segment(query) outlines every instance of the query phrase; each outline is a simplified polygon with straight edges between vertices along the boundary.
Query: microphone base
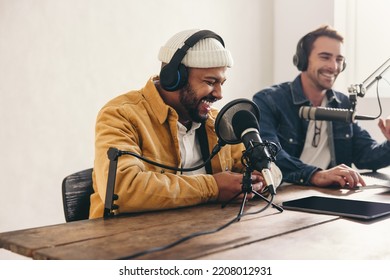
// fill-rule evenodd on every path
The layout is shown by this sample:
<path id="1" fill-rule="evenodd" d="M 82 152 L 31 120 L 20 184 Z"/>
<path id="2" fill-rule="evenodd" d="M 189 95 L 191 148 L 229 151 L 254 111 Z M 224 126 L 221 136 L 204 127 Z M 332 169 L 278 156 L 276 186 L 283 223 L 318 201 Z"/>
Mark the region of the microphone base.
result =
<path id="1" fill-rule="evenodd" d="M 265 201 L 269 203 L 270 203 L 270 200 L 265 197 L 257 192 L 255 191 L 251 191 L 254 193 L 260 198 Z M 274 203 L 271 203 L 272 207 L 276 208 L 279 212 L 283 212 L 285 210 L 282 207 Z"/>
<path id="2" fill-rule="evenodd" d="M 241 204 L 239 212 L 237 216 L 237 220 L 239 221 L 243 215 L 243 213 L 248 194 L 251 193 L 255 194 L 257 196 L 268 203 L 268 205 L 270 204 L 280 212 L 283 212 L 283 208 L 273 203 L 268 199 L 259 193 L 254 190 L 253 191 L 252 184 L 251 173 L 252 172 L 247 169 L 244 174 L 243 177 L 243 183 L 241 192 L 240 192 L 235 195 L 225 203 L 221 204 L 221 208 L 225 207 L 239 196 L 242 194 L 244 194 Z"/>

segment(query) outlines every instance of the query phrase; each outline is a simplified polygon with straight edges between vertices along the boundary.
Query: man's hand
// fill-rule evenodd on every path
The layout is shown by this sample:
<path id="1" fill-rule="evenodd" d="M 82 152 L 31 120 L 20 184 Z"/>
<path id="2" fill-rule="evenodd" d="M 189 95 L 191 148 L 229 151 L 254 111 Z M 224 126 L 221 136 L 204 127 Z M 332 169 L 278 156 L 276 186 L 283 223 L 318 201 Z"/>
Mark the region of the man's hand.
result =
<path id="1" fill-rule="evenodd" d="M 242 186 L 243 174 L 239 173 L 229 172 L 231 171 L 224 171 L 226 172 L 217 173 L 213 175 L 214 179 L 215 179 L 219 189 L 218 201 L 225 202 L 229 200 L 242 191 Z M 262 180 L 263 182 L 263 177 L 258 173 L 252 173 L 252 189 L 255 191 L 260 191 L 263 186 Z M 250 200 L 254 195 L 253 193 L 249 193 L 247 197 Z M 237 199 L 242 199 L 243 195 L 242 193 Z"/>
<path id="2" fill-rule="evenodd" d="M 381 130 L 383 134 L 389 142 L 390 140 L 390 116 L 388 116 L 385 120 L 383 119 L 379 119 L 378 125 Z"/>
<path id="3" fill-rule="evenodd" d="M 310 182 L 315 186 L 324 187 L 332 185 L 338 185 L 342 187 L 346 187 L 353 188 L 359 185 L 364 186 L 366 185 L 362 177 L 357 171 L 346 165 L 342 164 L 327 170 L 323 170 L 315 172 L 312 177 Z"/>

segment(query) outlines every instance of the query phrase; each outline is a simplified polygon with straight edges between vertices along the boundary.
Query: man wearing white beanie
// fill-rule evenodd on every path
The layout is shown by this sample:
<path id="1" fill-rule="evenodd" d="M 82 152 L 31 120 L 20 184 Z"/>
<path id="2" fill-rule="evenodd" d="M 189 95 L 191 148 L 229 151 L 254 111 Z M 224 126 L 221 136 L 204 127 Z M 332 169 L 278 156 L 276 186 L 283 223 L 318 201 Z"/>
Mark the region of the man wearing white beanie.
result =
<path id="1" fill-rule="evenodd" d="M 191 168 L 207 162 L 210 152 L 218 143 L 214 128 L 214 124 L 218 111 L 211 105 L 222 98 L 222 87 L 226 79 L 226 70 L 234 64 L 230 53 L 225 47 L 222 38 L 213 32 L 205 30 L 186 30 L 176 34 L 161 48 L 158 57 L 162 64 L 160 75 L 150 78 L 142 89 L 128 92 L 109 101 L 99 112 L 96 123 L 95 156 L 93 177 L 94 193 L 91 198 L 90 218 L 103 217 L 109 163 L 107 152 L 110 147 L 137 154 L 162 165 L 180 168 Z M 245 146 L 240 145 L 226 145 L 202 168 L 189 172 L 174 171 L 148 163 L 131 155 L 123 156 L 118 159 L 115 192 L 118 196 L 116 214 L 182 207 L 214 201 L 222 202 L 227 201 L 241 191 L 244 167 L 240 161 Z M 260 172 L 254 172 L 252 176 L 253 190 L 258 191 L 263 187 L 263 179 Z M 248 198 L 254 196 L 249 193 Z"/>

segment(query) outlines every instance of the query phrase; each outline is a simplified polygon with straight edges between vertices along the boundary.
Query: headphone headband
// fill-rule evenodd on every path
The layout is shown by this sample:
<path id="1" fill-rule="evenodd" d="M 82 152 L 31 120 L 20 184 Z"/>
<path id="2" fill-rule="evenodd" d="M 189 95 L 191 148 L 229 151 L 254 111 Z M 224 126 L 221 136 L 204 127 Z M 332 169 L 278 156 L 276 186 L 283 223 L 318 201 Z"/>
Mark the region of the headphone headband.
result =
<path id="1" fill-rule="evenodd" d="M 162 68 L 160 72 L 160 83 L 163 89 L 170 91 L 175 91 L 183 87 L 187 83 L 188 77 L 188 72 L 185 66 L 181 63 L 187 53 L 188 50 L 201 40 L 207 38 L 213 38 L 217 40 L 225 47 L 223 39 L 217 34 L 209 30 L 200 30 L 192 35 L 184 41 L 183 46 L 176 50 L 169 63 Z"/>

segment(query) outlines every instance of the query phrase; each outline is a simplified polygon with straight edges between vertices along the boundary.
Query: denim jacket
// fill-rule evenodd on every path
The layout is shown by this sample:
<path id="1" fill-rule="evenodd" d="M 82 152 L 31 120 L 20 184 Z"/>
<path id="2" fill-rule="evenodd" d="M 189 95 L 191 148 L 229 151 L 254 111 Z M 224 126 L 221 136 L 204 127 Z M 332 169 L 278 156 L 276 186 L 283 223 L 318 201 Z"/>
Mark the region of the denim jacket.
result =
<path id="1" fill-rule="evenodd" d="M 310 102 L 304 95 L 299 75 L 293 82 L 285 82 L 262 90 L 253 96 L 253 101 L 258 105 L 261 114 L 260 123 L 260 131 L 261 137 L 265 140 L 276 143 L 280 149 L 276 157 L 276 162 L 283 174 L 283 180 L 286 182 L 304 185 L 310 185 L 311 176 L 320 168 L 305 164 L 299 159 L 304 146 L 309 121 L 299 118 L 299 110 L 301 106 L 311 106 Z M 390 142 L 386 141 L 380 144 L 370 137 L 368 132 L 360 127 L 357 122 L 350 123 L 337 121 L 330 121 L 328 124 L 329 145 L 331 152 L 331 163 L 329 168 L 343 163 L 349 166 L 353 164 L 360 169 L 369 169 L 376 170 L 390 165 Z M 348 97 L 340 92 L 329 90 L 326 92 L 328 100 L 328 107 L 337 108 L 350 108 L 350 102 Z"/>

